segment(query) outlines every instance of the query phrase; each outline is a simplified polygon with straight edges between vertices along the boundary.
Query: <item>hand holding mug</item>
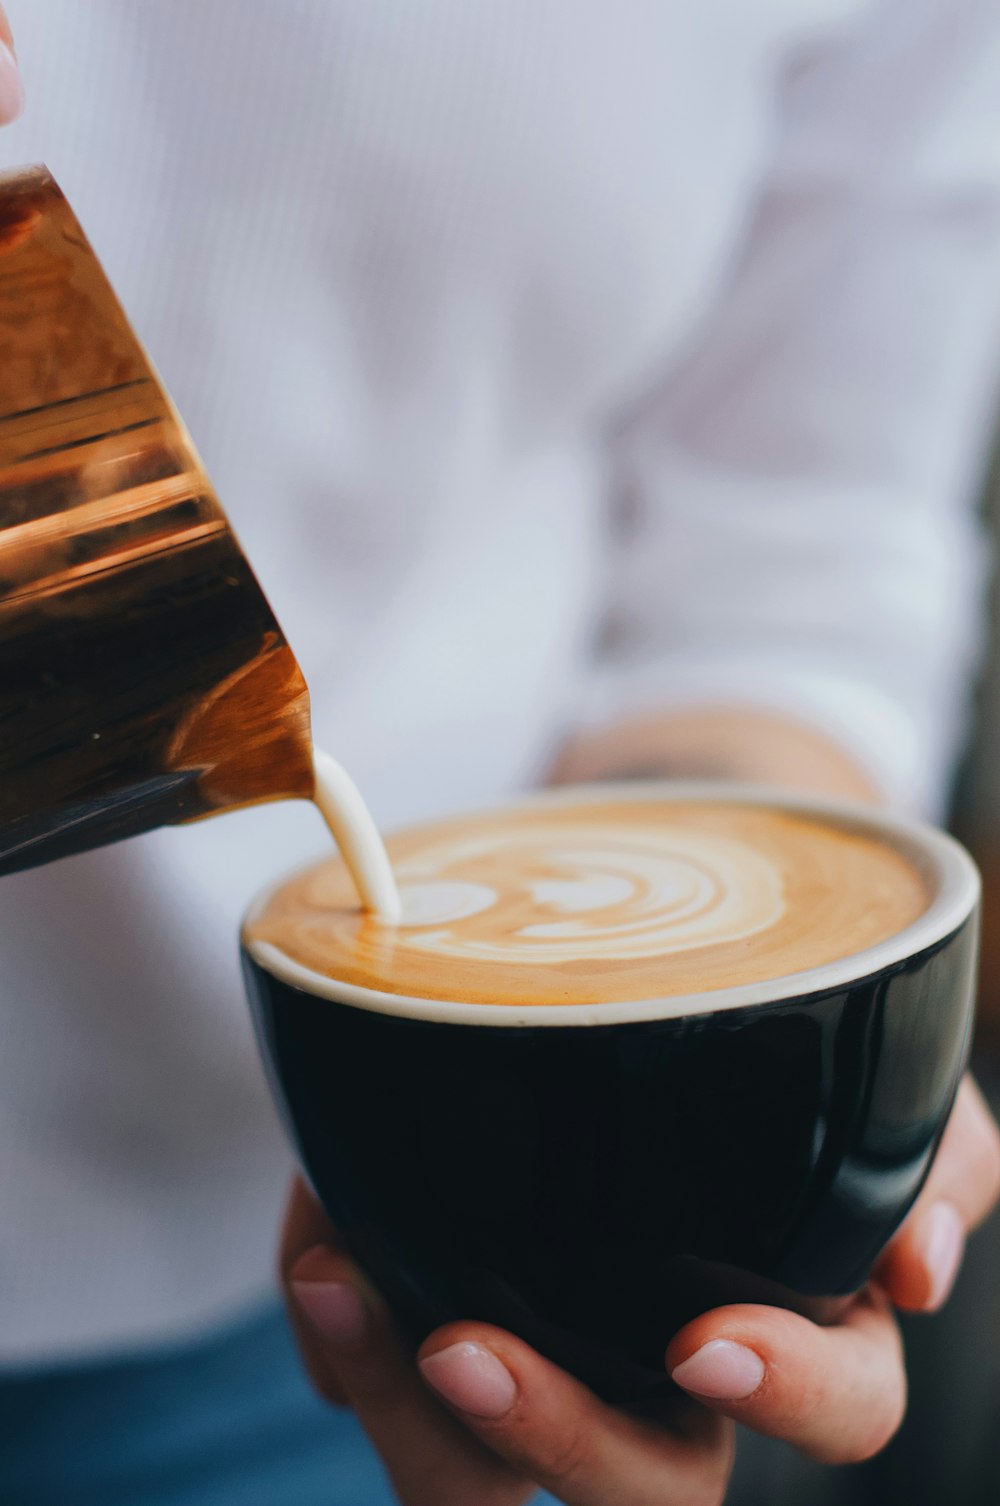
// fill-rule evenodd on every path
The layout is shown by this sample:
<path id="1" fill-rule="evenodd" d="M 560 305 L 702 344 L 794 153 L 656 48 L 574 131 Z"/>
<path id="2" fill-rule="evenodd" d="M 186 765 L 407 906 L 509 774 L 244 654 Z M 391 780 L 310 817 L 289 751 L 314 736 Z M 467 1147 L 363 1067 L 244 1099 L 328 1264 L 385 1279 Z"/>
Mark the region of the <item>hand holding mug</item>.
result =
<path id="1" fill-rule="evenodd" d="M 732 1460 L 731 1418 L 827 1462 L 862 1460 L 893 1434 L 905 1407 L 905 1374 L 892 1306 L 932 1310 L 947 1296 L 967 1233 L 995 1201 L 1000 1173 L 997 1130 L 963 1069 L 975 972 L 976 873 L 955 844 L 912 823 L 715 789 L 711 809 L 673 790 L 604 792 L 599 816 L 581 792 L 546 798 L 486 826 L 419 832 L 390 845 L 405 891 L 411 867 L 427 905 L 449 899 L 455 919 L 431 918 L 431 951 L 419 935 L 358 930 L 349 954 L 396 990 L 389 993 L 319 972 L 309 946 L 331 948 L 340 913 L 333 874 L 325 868 L 288 885 L 254 912 L 244 935 L 247 974 L 269 1073 L 329 1218 L 300 1183 L 288 1211 L 282 1265 L 290 1312 L 313 1379 L 323 1394 L 356 1408 L 406 1504 L 525 1501 L 536 1481 L 567 1502 L 721 1501 Z M 647 1001 L 646 956 L 665 987 L 724 966 L 729 945 L 742 977 L 758 964 L 773 981 L 693 996 L 622 1005 L 540 1003 L 538 990 L 634 988 Z M 504 967 L 491 970 L 489 1000 L 474 990 L 491 924 L 484 889 L 504 883 L 531 874 L 533 906 L 512 901 Z M 785 965 L 812 915 L 838 947 L 869 919 L 885 938 L 806 974 Z M 600 929 L 599 952 L 626 948 L 612 971 L 583 960 L 573 979 L 548 956 L 571 925 L 576 949 L 589 956 L 580 924 Z M 702 930 L 673 952 L 657 927 L 704 928 L 713 914 L 736 938 L 701 951 Z M 430 966 L 476 1003 L 414 1001 L 418 982 L 435 998 Z M 573 846 L 609 912 L 588 912 L 575 888 Z M 508 959 L 520 948 L 541 948 L 550 969 L 525 983 Z M 783 904 L 756 915 L 772 858 L 784 875 Z M 721 864 L 699 905 L 680 905 L 687 863 L 701 879 Z M 641 902 L 621 893 L 626 850 L 642 870 Z M 743 888 L 735 838 L 751 843 L 753 882 Z M 600 830 L 613 848 L 624 825 L 630 834 L 613 864 L 598 855 Z M 653 836 L 672 878 L 650 872 L 645 845 Z M 556 828 L 552 860 L 520 850 Z M 690 847 L 692 825 L 727 843 Z M 460 875 L 480 907 L 459 903 Z M 831 885 L 825 900 L 811 887 L 821 871 Z M 426 961 L 447 947 L 446 965 Z"/>
<path id="2" fill-rule="evenodd" d="M 379 1296 L 338 1246 L 336 1233 L 302 1182 L 295 1182 L 285 1223 L 281 1267 L 290 1315 L 313 1383 L 329 1400 L 353 1407 L 383 1459 L 403 1506 L 457 1506 L 468 1501 L 506 1506 L 527 1501 L 538 1482 L 571 1506 L 638 1506 L 668 1500 L 715 1506 L 724 1499 L 735 1444 L 730 1418 L 826 1462 L 854 1462 L 868 1457 L 888 1442 L 904 1411 L 906 1387 L 899 1336 L 889 1302 L 910 1310 L 932 1310 L 944 1302 L 958 1267 L 964 1236 L 992 1209 L 1000 1189 L 1000 1136 L 974 1084 L 965 1078 L 927 1185 L 878 1267 L 877 1283 L 861 1294 L 836 1325 L 824 1329 L 793 1313 L 756 1305 L 722 1307 L 697 1319 L 674 1337 L 664 1357 L 667 1370 L 701 1405 L 660 1403 L 656 1415 L 616 1410 L 509 1333 L 478 1323 L 452 1324 L 424 1340 L 415 1363 Z"/>

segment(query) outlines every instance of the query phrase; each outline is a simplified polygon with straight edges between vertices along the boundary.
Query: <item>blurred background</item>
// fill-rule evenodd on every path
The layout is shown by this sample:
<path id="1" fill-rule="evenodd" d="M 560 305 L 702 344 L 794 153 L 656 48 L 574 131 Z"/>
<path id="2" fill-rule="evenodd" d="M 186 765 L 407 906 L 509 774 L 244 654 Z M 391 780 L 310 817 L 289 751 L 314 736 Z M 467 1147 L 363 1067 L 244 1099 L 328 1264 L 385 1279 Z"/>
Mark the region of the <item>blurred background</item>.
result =
<path id="1" fill-rule="evenodd" d="M 1000 445 L 984 489 L 983 513 L 994 551 L 994 574 L 991 595 L 990 636 L 977 699 L 976 716 L 963 769 L 959 773 L 955 795 L 954 824 L 965 841 L 972 847 L 983 870 L 986 887 L 986 903 L 983 932 L 983 971 L 979 1034 L 981 1046 L 1000 1051 L 1000 585 L 995 567 L 1000 547 Z"/>

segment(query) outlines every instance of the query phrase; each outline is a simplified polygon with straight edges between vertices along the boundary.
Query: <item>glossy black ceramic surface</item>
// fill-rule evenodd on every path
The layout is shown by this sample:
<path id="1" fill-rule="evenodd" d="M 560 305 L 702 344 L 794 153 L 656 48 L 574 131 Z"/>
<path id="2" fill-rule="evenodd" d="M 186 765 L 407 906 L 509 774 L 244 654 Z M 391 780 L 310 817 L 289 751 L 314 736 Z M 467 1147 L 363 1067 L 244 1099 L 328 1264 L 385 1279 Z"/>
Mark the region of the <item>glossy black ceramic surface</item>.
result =
<path id="1" fill-rule="evenodd" d="M 624 1399 L 666 1387 L 663 1352 L 674 1331 L 700 1312 L 731 1301 L 771 1301 L 822 1318 L 862 1282 L 922 1185 L 957 1088 L 970 1034 L 976 953 L 974 917 L 947 939 L 850 987 L 805 998 L 684 1017 L 595 1026 L 482 1027 L 392 1016 L 313 996 L 268 973 L 244 952 L 244 969 L 271 1086 L 320 1200 L 417 1339 L 452 1318 L 482 1318 L 511 1329 L 608 1396 Z"/>

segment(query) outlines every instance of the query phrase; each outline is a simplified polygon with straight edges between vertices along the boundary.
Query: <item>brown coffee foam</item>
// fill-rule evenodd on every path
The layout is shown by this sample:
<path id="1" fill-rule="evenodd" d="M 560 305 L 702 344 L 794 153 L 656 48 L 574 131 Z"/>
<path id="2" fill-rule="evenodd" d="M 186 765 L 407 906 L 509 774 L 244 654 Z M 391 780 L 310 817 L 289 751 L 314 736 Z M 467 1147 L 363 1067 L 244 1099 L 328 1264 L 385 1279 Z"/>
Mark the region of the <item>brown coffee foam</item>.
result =
<path id="1" fill-rule="evenodd" d="M 387 847 L 405 896 L 414 883 L 443 883 L 495 891 L 496 902 L 464 918 L 413 926 L 385 924 L 359 910 L 349 874 L 335 857 L 292 879 L 273 894 L 248 927 L 247 941 L 269 943 L 293 961 L 324 976 L 381 992 L 460 1003 L 539 1005 L 627 1002 L 703 992 L 783 977 L 854 955 L 898 933 L 927 910 L 932 894 L 918 867 L 887 841 L 852 825 L 750 804 L 658 800 L 546 805 L 539 804 L 414 828 L 390 838 Z M 615 892 L 597 909 L 578 910 L 531 895 L 529 883 L 561 899 L 580 895 L 587 859 L 594 853 L 597 878 Z M 655 886 L 636 871 L 656 868 L 678 854 L 668 872 L 680 876 L 680 900 L 655 906 Z M 741 882 L 744 893 L 723 914 L 721 871 L 730 874 L 729 898 Z M 714 916 L 742 924 L 740 934 L 728 937 L 713 934 Z M 549 929 L 582 928 L 583 942 L 552 938 Z"/>

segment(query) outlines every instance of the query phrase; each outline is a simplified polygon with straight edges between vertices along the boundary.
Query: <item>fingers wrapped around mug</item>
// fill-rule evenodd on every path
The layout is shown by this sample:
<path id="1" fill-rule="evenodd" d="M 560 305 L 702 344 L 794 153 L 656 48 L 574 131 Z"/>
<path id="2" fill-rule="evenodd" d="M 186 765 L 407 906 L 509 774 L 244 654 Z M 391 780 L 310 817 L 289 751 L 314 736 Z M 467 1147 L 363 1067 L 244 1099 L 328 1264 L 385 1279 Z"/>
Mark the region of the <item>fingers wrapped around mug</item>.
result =
<path id="1" fill-rule="evenodd" d="M 718 1309 L 691 1323 L 674 1338 L 667 1351 L 667 1368 L 674 1382 L 700 1402 L 758 1432 L 783 1440 L 825 1464 L 858 1462 L 878 1452 L 890 1439 L 903 1419 L 906 1403 L 906 1380 L 901 1341 L 888 1299 L 874 1288 L 861 1295 L 838 1324 L 827 1329 L 793 1313 L 764 1306 L 746 1305 Z"/>
<path id="2" fill-rule="evenodd" d="M 946 1302 L 961 1263 L 967 1233 L 974 1229 L 993 1209 L 1000 1194 L 1000 1131 L 972 1077 L 966 1077 L 962 1085 L 925 1187 L 906 1220 L 879 1263 L 875 1277 L 898 1308 L 913 1311 L 935 1311 Z"/>
<path id="3" fill-rule="evenodd" d="M 420 1350 L 420 1369 L 426 1381 L 485 1442 L 568 1503 L 594 1503 L 682 1499 L 696 1487 L 695 1499 L 721 1499 L 731 1460 L 732 1436 L 710 1412 L 667 1413 L 669 1426 L 614 1409 L 510 1335 L 481 1325 L 456 1325 L 433 1335 Z M 828 1463 L 857 1462 L 877 1452 L 896 1431 L 905 1409 L 906 1387 L 899 1336 L 885 1297 L 874 1293 L 858 1300 L 841 1326 L 827 1330 L 789 1312 L 750 1306 L 719 1310 L 690 1325 L 671 1345 L 666 1361 L 675 1381 L 706 1407 Z"/>
<path id="4" fill-rule="evenodd" d="M 647 1506 L 669 1499 L 721 1506 L 732 1461 L 734 1436 L 727 1421 L 691 1408 L 680 1426 L 669 1428 L 619 1412 L 512 1335 L 484 1324 L 454 1324 L 433 1334 L 420 1349 L 417 1365 L 397 1334 L 381 1299 L 340 1251 L 319 1246 L 298 1259 L 289 1276 L 313 1376 L 335 1377 L 335 1392 L 352 1406 L 383 1460 L 400 1499 L 408 1506 L 447 1506 L 473 1500 L 480 1506 L 515 1506 L 530 1499 L 539 1483 L 570 1506 Z"/>
<path id="5" fill-rule="evenodd" d="M 306 1318 L 291 1286 L 292 1272 L 303 1255 L 319 1246 L 336 1249 L 339 1244 L 337 1231 L 300 1176 L 294 1176 L 284 1216 L 279 1257 L 279 1277 L 285 1297 L 287 1314 L 309 1378 L 315 1390 L 326 1400 L 340 1406 L 347 1406 L 347 1399 L 330 1358 L 328 1350 L 314 1324 Z"/>

